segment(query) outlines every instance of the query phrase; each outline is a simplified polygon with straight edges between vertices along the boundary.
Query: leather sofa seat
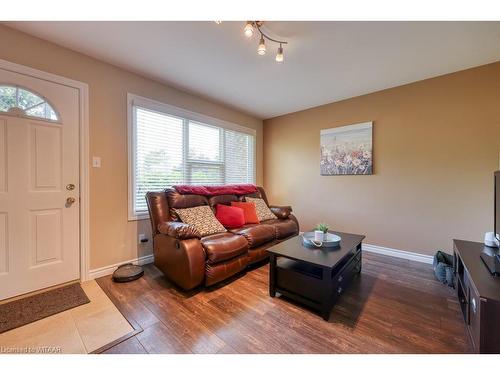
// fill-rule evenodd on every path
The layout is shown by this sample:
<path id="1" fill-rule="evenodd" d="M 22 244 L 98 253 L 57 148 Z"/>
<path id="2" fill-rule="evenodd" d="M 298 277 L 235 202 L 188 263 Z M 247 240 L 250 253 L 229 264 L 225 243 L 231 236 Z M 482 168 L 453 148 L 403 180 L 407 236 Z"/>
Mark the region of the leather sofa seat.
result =
<path id="1" fill-rule="evenodd" d="M 262 225 L 269 225 L 274 227 L 275 231 L 275 235 L 276 239 L 282 239 L 298 233 L 299 228 L 298 228 L 297 224 L 294 220 L 288 219 L 283 220 L 277 219 L 273 219 L 262 222 Z"/>
<path id="2" fill-rule="evenodd" d="M 207 264 L 214 264 L 220 262 L 229 260 L 243 254 L 247 254 L 248 249 L 248 245 L 247 241 L 244 237 L 230 233 L 219 233 L 201 238 L 201 243 L 207 255 Z"/>
<path id="3" fill-rule="evenodd" d="M 237 235 L 243 236 L 246 240 L 248 242 L 249 248 L 254 248 L 267 242 L 271 241 L 275 239 L 275 229 L 273 225 L 259 224 L 260 225 L 254 224 L 253 225 L 241 228 L 236 229 L 232 229 L 231 232 Z"/>

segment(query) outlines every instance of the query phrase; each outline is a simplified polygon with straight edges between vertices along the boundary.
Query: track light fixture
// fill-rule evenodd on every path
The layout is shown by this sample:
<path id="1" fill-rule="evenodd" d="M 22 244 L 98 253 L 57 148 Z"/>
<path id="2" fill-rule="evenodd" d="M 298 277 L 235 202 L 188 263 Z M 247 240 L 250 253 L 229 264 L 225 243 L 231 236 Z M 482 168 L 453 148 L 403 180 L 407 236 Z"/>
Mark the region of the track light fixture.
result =
<path id="1" fill-rule="evenodd" d="M 261 33 L 261 35 L 257 52 L 260 55 L 265 55 L 266 51 L 265 41 L 263 36 Z"/>
<path id="2" fill-rule="evenodd" d="M 247 22 L 244 28 L 244 34 L 247 38 L 251 38 L 252 37 L 254 33 L 254 29 L 253 24 L 251 21 L 247 21 Z"/>
<path id="3" fill-rule="evenodd" d="M 243 29 L 244 35 L 249 38 L 251 38 L 256 30 L 260 33 L 259 46 L 258 44 L 257 53 L 260 55 L 266 55 L 266 48 L 265 41 L 267 40 L 279 44 L 278 51 L 275 60 L 278 62 L 284 62 L 283 49 L 283 45 L 289 44 L 288 42 L 274 39 L 270 37 L 263 32 L 261 28 L 263 21 L 247 21 Z"/>
<path id="4" fill-rule="evenodd" d="M 278 52 L 275 59 L 277 63 L 278 62 L 283 62 L 284 59 L 283 52 L 282 44 L 280 42 L 280 47 L 278 48 Z"/>

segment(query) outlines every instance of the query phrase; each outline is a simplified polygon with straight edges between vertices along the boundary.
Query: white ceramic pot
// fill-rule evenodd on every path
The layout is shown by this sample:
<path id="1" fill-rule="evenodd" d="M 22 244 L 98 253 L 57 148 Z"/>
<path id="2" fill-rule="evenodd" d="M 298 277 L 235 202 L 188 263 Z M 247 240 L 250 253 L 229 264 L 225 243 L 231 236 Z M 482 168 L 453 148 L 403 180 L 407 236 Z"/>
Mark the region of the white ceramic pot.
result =
<path id="1" fill-rule="evenodd" d="M 323 242 L 324 240 L 324 232 L 319 230 L 315 230 L 314 233 L 314 240 L 317 241 Z"/>

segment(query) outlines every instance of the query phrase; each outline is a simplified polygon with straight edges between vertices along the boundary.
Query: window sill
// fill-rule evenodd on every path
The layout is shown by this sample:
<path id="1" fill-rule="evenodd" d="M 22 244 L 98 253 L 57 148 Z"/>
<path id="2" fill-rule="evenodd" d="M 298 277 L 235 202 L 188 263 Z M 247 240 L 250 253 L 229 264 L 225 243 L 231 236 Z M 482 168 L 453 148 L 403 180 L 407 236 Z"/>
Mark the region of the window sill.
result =
<path id="1" fill-rule="evenodd" d="M 129 215 L 128 219 L 129 223 L 130 221 L 134 221 L 149 220 L 150 218 L 149 214 L 138 214 L 136 215 Z"/>

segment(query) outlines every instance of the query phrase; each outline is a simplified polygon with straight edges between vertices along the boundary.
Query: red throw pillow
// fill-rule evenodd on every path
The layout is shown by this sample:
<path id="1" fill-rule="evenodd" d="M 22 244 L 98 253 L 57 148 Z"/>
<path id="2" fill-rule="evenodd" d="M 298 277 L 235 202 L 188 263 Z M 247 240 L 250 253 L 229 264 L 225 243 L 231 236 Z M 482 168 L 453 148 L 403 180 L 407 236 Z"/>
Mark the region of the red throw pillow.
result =
<path id="1" fill-rule="evenodd" d="M 245 220 L 245 224 L 251 224 L 253 223 L 258 224 L 260 223 L 257 215 L 256 208 L 255 204 L 252 202 L 231 202 L 231 206 L 238 207 L 242 209 L 243 209 L 244 213 Z"/>
<path id="2" fill-rule="evenodd" d="M 238 228 L 244 226 L 245 222 L 244 210 L 238 207 L 233 207 L 221 204 L 216 205 L 216 217 L 219 222 L 225 227 L 230 228 Z"/>

